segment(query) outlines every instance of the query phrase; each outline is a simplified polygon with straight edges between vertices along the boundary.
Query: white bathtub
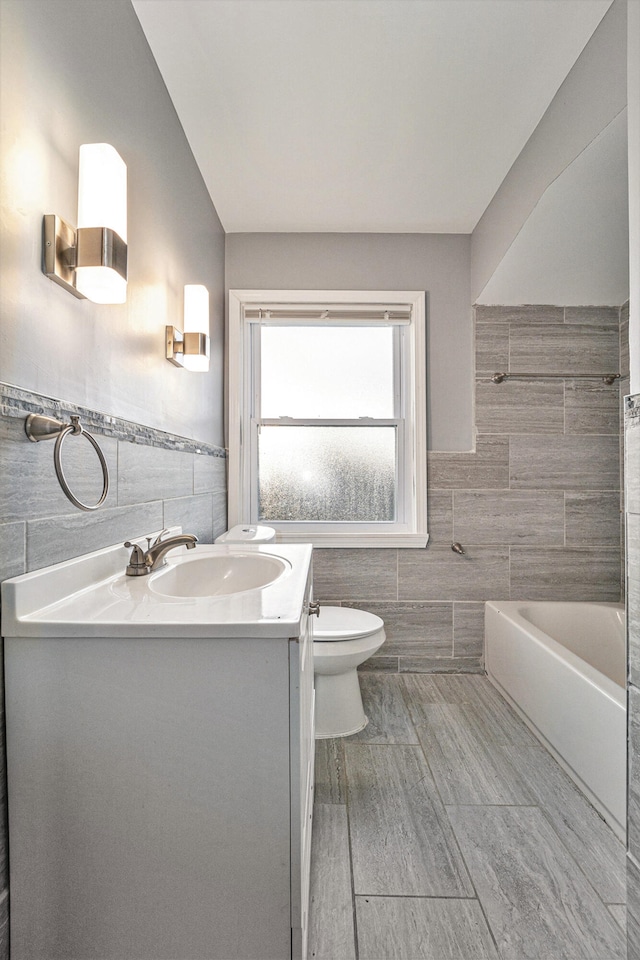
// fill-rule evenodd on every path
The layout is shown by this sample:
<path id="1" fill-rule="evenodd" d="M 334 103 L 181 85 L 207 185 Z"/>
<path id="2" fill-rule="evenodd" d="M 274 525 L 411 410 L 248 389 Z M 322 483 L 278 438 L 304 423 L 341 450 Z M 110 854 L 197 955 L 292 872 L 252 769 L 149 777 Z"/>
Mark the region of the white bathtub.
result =
<path id="1" fill-rule="evenodd" d="M 611 603 L 592 603 L 496 601 L 485 603 L 485 647 L 486 667 L 489 678 L 570 775 L 617 834 L 624 839 L 626 830 L 626 699 L 624 606 Z"/>

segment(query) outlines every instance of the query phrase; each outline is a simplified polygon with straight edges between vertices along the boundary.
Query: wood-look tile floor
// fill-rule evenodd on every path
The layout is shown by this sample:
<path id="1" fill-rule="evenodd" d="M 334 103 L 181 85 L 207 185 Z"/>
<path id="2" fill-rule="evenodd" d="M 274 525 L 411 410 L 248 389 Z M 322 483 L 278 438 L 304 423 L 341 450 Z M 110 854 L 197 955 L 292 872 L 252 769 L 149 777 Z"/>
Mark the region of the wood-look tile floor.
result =
<path id="1" fill-rule="evenodd" d="M 625 858 L 622 844 L 544 748 L 483 676 L 402 675 L 363 673 L 360 679 L 369 725 L 351 738 L 317 741 L 308 956 L 314 960 L 625 960 Z"/>

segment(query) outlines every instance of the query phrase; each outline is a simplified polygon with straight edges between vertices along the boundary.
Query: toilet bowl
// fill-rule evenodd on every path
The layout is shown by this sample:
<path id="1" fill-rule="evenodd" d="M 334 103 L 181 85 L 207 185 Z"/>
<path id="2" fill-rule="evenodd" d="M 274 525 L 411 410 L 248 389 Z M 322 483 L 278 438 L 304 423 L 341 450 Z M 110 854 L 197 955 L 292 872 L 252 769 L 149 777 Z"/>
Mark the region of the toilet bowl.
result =
<path id="1" fill-rule="evenodd" d="M 318 619 L 313 616 L 313 649 L 315 700 L 315 738 L 320 739 L 349 736 L 362 730 L 368 722 L 363 706 L 357 671 L 357 667 L 374 654 L 385 641 L 384 621 L 379 617 L 369 612 L 347 607 L 321 606 Z M 214 542 L 231 544 L 268 543 L 275 541 L 276 533 L 273 528 L 255 524 L 238 524 L 218 537 Z"/>
<path id="2" fill-rule="evenodd" d="M 374 654 L 385 641 L 384 621 L 379 617 L 369 612 L 347 607 L 321 606 L 318 619 L 313 618 L 313 652 L 315 692 L 315 738 L 320 739 L 349 736 L 362 730 L 368 722 L 363 706 L 357 671 L 357 667 Z"/>

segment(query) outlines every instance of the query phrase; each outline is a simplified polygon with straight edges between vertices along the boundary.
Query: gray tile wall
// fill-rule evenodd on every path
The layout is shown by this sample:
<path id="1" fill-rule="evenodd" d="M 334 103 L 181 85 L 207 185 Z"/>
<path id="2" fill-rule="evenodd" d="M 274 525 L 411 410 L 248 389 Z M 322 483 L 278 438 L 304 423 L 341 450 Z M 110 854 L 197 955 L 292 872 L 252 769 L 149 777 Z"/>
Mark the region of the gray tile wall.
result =
<path id="1" fill-rule="evenodd" d="M 491 382 L 491 375 L 497 371 L 619 373 L 628 378 L 628 308 L 529 305 L 521 307 L 476 307 L 476 450 L 468 453 L 433 451 L 428 454 L 429 544 L 427 550 L 318 550 L 314 552 L 315 597 L 326 603 L 340 603 L 377 612 L 386 622 L 387 642 L 362 669 L 398 672 L 475 672 L 483 669 L 483 602 L 489 599 L 620 600 L 622 586 L 620 457 L 621 401 L 629 379 L 609 387 L 598 380 L 538 380 Z M 464 544 L 465 556 L 458 556 L 450 550 L 454 540 Z"/>
<path id="2" fill-rule="evenodd" d="M 187 442 L 188 452 L 159 446 L 163 439 L 156 430 L 151 438 L 145 428 L 130 424 L 132 440 L 101 435 L 97 427 L 90 428 L 105 453 L 110 473 L 110 491 L 104 505 L 93 513 L 81 512 L 63 495 L 53 468 L 53 442 L 30 443 L 24 431 L 24 416 L 12 408 L 0 421 L 0 581 L 133 537 L 137 537 L 170 525 L 182 525 L 185 530 L 196 534 L 202 542 L 209 542 L 226 529 L 226 461 L 223 455 L 195 454 L 195 444 Z M 89 444 L 81 438 L 68 437 L 62 450 L 64 471 L 72 489 L 80 499 L 95 503 L 102 489 L 102 476 L 97 458 Z M 6 776 L 0 768 L 0 944 L 7 943 L 8 877 L 6 830 Z M 0 759 L 4 754 L 4 726 L 3 683 L 0 675 Z M 42 411 L 60 417 L 47 398 L 42 398 Z M 167 435 L 167 443 L 174 445 L 176 438 Z M 3 654 L 0 640 L 0 672 Z"/>
<path id="3" fill-rule="evenodd" d="M 625 494 L 626 506 L 627 578 L 628 680 L 628 735 L 629 741 L 627 886 L 628 960 L 640 960 L 640 395 L 627 398 L 625 421 Z"/>
<path id="4" fill-rule="evenodd" d="M 53 461 L 53 442 L 30 443 L 24 432 L 24 417 L 0 415 L 0 455 L 3 465 L 0 477 L 0 574 L 3 579 L 46 566 L 168 525 L 179 524 L 206 543 L 226 529 L 226 462 L 225 457 L 179 451 L 100 435 L 97 430 L 92 430 L 105 454 L 110 472 L 110 490 L 105 504 L 95 512 L 87 513 L 76 509 L 62 492 L 55 475 Z M 64 470 L 73 491 L 81 499 L 94 503 L 103 487 L 99 463 L 90 445 L 81 438 L 67 437 L 62 452 Z"/>

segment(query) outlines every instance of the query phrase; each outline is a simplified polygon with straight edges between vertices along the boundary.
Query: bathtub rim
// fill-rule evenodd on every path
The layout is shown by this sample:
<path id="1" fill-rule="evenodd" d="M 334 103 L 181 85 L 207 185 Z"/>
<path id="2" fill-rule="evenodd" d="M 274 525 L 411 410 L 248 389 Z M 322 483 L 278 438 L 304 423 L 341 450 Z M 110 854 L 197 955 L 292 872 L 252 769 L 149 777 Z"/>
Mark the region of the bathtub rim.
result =
<path id="1" fill-rule="evenodd" d="M 537 603 L 544 604 L 575 604 L 613 608 L 625 610 L 625 604 L 613 602 L 585 601 L 523 601 L 511 600 L 507 601 L 486 601 L 485 605 L 514 623 L 528 635 L 530 639 L 548 649 L 554 658 L 561 661 L 616 703 L 626 709 L 626 685 L 621 685 L 608 677 L 587 661 L 580 657 L 544 631 L 536 626 L 523 615 L 522 610 L 525 606 Z M 485 648 L 485 667 L 489 675 L 489 657 Z"/>

